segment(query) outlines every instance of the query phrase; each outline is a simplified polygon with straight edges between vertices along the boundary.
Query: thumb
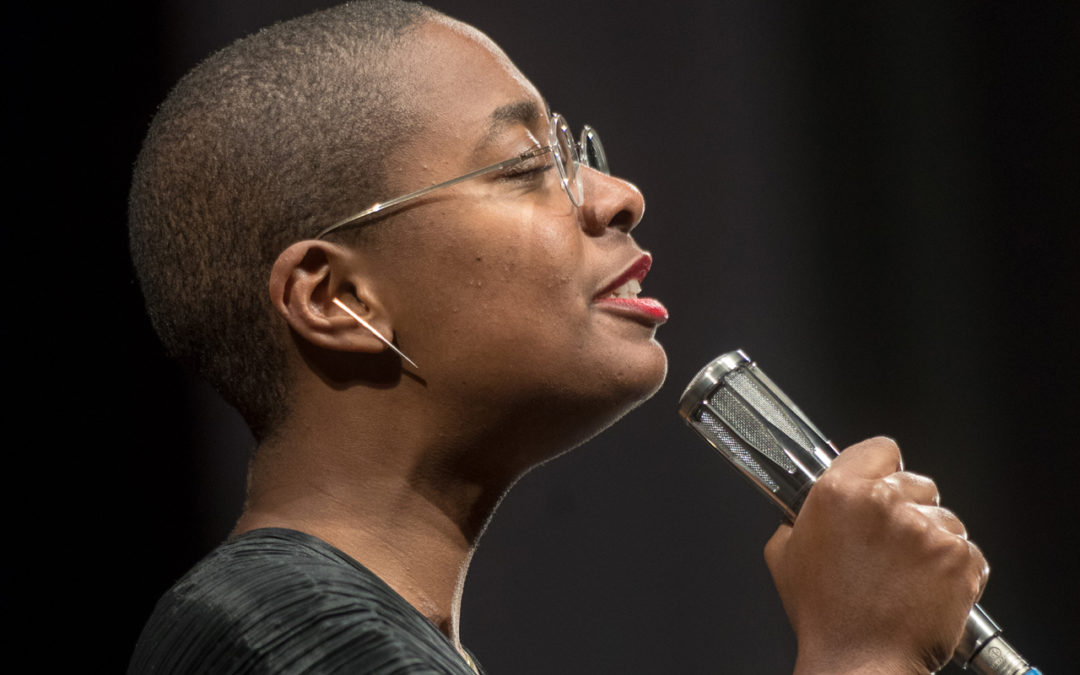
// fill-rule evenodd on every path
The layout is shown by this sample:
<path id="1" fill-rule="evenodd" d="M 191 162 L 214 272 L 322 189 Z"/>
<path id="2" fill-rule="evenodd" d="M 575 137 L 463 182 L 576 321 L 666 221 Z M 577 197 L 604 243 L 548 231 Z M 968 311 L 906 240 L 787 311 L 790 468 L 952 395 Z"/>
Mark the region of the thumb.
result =
<path id="1" fill-rule="evenodd" d="M 764 554 L 765 560 L 767 565 L 774 577 L 776 570 L 782 559 L 785 548 L 792 532 L 792 527 L 785 523 L 780 525 L 772 536 L 765 545 Z"/>

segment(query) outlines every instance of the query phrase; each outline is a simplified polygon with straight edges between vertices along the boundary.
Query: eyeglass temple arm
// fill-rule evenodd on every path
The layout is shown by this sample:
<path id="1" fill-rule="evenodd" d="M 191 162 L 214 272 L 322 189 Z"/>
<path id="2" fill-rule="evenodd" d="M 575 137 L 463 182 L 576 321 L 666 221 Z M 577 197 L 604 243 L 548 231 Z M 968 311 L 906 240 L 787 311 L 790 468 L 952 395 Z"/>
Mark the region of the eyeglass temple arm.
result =
<path id="1" fill-rule="evenodd" d="M 350 216 L 320 231 L 314 238 L 319 239 L 336 230 L 358 224 L 362 221 L 407 202 L 426 195 L 438 189 L 444 188 L 489 173 L 505 169 L 523 161 L 553 151 L 551 145 L 531 150 L 516 157 L 474 171 L 445 182 L 430 186 L 387 201 L 378 203 L 365 210 Z"/>

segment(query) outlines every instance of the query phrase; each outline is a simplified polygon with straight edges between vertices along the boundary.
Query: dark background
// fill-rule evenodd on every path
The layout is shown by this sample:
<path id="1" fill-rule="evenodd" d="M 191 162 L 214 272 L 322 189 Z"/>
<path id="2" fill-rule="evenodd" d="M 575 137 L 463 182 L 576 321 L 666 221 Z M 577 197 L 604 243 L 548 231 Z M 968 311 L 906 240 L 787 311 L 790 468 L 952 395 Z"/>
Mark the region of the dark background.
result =
<path id="1" fill-rule="evenodd" d="M 649 210 L 636 235 L 657 258 L 645 291 L 664 300 L 673 318 L 659 333 L 671 360 L 668 383 L 653 400 L 597 440 L 529 475 L 510 495 L 481 544 L 467 584 L 462 620 L 465 640 L 493 674 L 785 672 L 794 662 L 794 641 L 760 554 L 779 516 L 676 419 L 676 400 L 692 374 L 718 353 L 744 347 L 840 447 L 882 432 L 898 439 L 911 469 L 935 476 L 947 504 L 961 515 L 995 569 L 983 603 L 1024 653 L 1050 673 L 1070 672 L 1065 654 L 1080 632 L 1074 490 L 1080 470 L 1077 445 L 1080 212 L 1080 22 L 1076 3 L 889 2 L 778 3 L 757 0 L 521 3 L 445 0 L 435 6 L 488 32 L 575 126 L 587 121 L 602 131 L 615 171 L 640 185 Z M 2 306 L 7 419 L 3 612 L 19 625 L 11 646 L 49 665 L 121 671 L 155 598 L 227 533 L 240 507 L 245 459 L 252 443 L 231 409 L 163 357 L 145 317 L 126 253 L 125 200 L 131 165 L 154 108 L 183 73 L 211 51 L 267 23 L 333 3 L 295 0 L 174 1 L 5 8 L 4 17 L 7 295 Z"/>

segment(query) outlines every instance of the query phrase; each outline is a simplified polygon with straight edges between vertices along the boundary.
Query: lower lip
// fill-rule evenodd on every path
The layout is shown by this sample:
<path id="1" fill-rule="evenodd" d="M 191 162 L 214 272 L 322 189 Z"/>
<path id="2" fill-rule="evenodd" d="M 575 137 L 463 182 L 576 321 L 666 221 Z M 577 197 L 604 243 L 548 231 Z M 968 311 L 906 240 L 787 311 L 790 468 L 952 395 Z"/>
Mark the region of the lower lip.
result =
<path id="1" fill-rule="evenodd" d="M 596 304 L 612 310 L 622 315 L 654 325 L 658 325 L 666 322 L 669 316 L 667 309 L 657 300 L 652 298 L 604 298 L 596 301 Z"/>

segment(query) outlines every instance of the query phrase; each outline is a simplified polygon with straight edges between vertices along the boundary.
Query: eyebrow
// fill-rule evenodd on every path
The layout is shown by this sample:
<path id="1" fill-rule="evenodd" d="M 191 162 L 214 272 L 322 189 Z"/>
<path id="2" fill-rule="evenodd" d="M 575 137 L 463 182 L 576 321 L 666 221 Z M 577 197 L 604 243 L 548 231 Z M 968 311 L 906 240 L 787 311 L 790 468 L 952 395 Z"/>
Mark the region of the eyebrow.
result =
<path id="1" fill-rule="evenodd" d="M 518 124 L 528 127 L 534 127 L 543 116 L 538 105 L 534 101 L 526 100 L 498 106 L 489 117 L 489 124 L 486 134 L 477 145 L 478 150 L 491 143 L 500 132 L 507 127 Z"/>

